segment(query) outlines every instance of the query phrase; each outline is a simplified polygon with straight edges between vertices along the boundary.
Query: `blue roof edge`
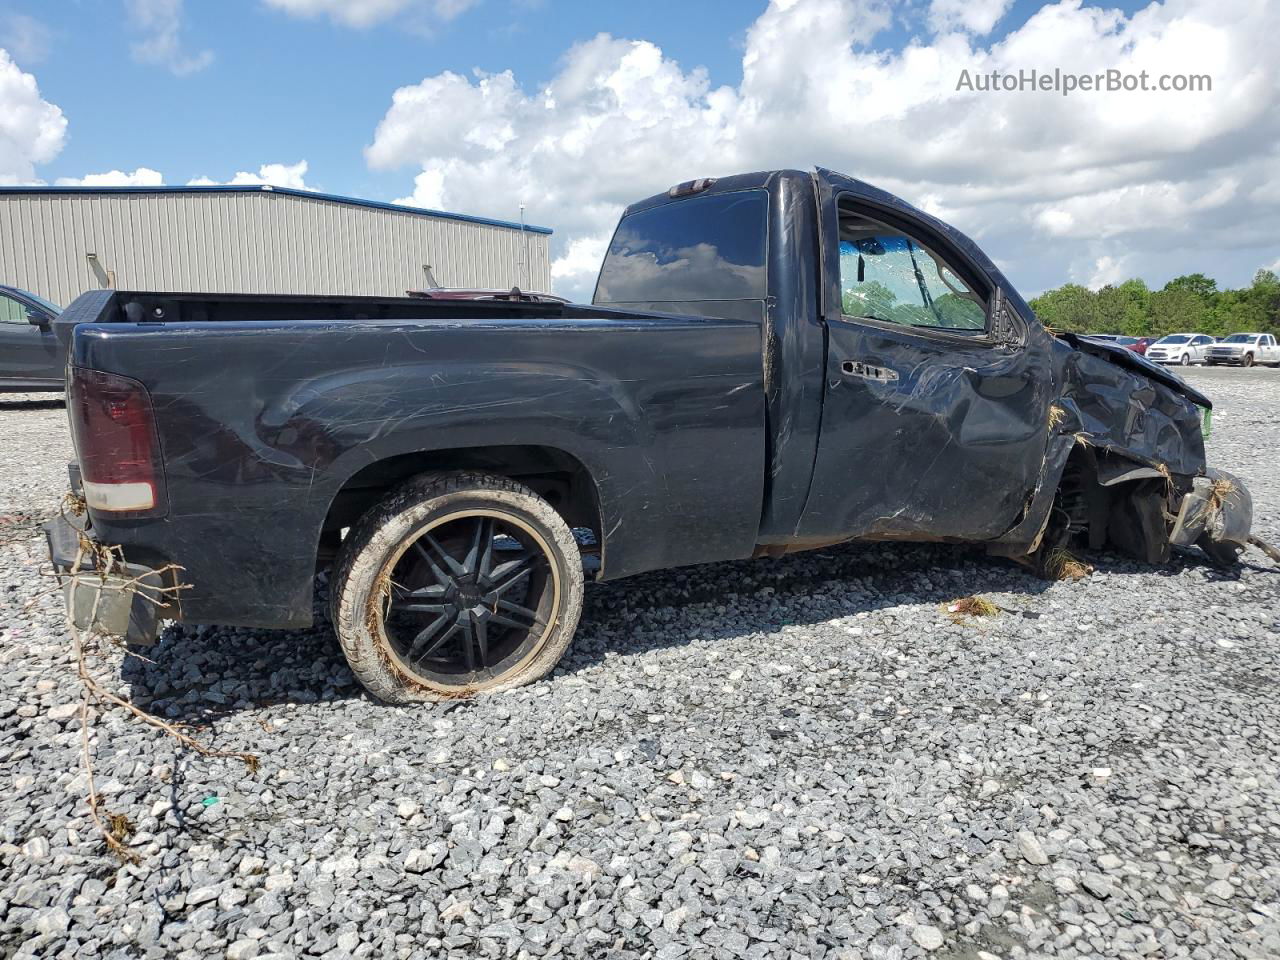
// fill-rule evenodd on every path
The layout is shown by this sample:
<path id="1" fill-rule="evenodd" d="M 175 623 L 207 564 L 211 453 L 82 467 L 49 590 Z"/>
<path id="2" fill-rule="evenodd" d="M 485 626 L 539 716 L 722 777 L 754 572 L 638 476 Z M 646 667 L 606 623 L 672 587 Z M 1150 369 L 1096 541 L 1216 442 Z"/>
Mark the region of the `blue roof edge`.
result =
<path id="1" fill-rule="evenodd" d="M 274 193 L 303 198 L 480 224 L 546 235 L 554 233 L 551 228 L 458 213 L 272 185 L 221 185 L 150 186 L 0 186 L 0 195 L 15 194 L 170 194 L 193 193 Z"/>

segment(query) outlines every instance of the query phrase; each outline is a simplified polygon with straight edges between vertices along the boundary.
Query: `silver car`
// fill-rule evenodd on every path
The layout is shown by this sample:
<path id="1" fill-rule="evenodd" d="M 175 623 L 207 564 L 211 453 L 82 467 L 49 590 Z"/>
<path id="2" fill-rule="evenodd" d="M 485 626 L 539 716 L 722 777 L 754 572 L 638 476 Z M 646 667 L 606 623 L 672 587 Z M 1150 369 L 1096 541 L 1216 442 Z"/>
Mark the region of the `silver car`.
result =
<path id="1" fill-rule="evenodd" d="M 1172 364 L 1187 365 L 1207 362 L 1208 348 L 1216 342 L 1212 336 L 1198 333 L 1179 333 L 1165 336 L 1151 345 L 1145 355 L 1149 360 L 1164 364 Z"/>
<path id="2" fill-rule="evenodd" d="M 1211 347 L 1207 355 L 1207 364 L 1212 365 L 1223 363 L 1248 367 L 1258 364 L 1280 366 L 1280 345 L 1273 334 L 1256 332 L 1242 333 L 1231 334 Z"/>

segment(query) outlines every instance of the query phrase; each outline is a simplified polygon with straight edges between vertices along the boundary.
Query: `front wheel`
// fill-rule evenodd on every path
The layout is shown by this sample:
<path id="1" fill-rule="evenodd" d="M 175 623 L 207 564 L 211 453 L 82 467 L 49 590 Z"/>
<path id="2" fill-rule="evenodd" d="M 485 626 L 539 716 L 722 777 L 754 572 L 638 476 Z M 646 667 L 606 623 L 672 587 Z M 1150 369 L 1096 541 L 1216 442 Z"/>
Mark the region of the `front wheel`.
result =
<path id="1" fill-rule="evenodd" d="M 1185 353 L 1180 356 L 1179 364 L 1182 366 L 1189 366 L 1191 363 L 1191 359 L 1189 353 Z"/>
<path id="2" fill-rule="evenodd" d="M 1242 363 L 1243 367 L 1252 367 L 1255 361 L 1253 355 L 1246 353 L 1243 358 Z"/>
<path id="3" fill-rule="evenodd" d="M 583 563 L 572 532 L 554 508 L 527 488 L 504 478 L 475 474 L 436 474 L 412 480 L 366 514 L 344 540 L 335 578 L 333 620 L 340 644 L 355 676 L 376 698 L 393 703 L 449 699 L 505 690 L 539 679 L 552 670 L 571 642 L 583 603 Z"/>

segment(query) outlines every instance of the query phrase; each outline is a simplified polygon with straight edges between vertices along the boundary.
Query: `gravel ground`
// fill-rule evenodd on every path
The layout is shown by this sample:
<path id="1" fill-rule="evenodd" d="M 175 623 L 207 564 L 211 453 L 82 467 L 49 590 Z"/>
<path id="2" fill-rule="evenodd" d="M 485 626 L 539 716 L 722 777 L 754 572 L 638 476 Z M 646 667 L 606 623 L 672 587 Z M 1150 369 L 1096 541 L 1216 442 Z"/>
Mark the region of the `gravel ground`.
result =
<path id="1" fill-rule="evenodd" d="M 159 715 L 197 724 L 208 743 L 262 756 L 256 776 L 235 761 L 197 757 L 111 710 L 96 719 L 93 754 L 106 807 L 133 819 L 138 862 L 123 866 L 105 854 L 87 819 L 72 674 L 61 608 L 37 574 L 41 551 L 29 518 L 52 511 L 68 449 L 61 407 L 0 400 L 4 439 L 0 504 L 0 955 L 67 957 L 747 957 L 751 958 L 1280 957 L 1280 580 L 1265 560 L 1226 576 L 1189 555 L 1160 570 L 1105 555 L 1085 582 L 1045 584 L 969 548 L 876 545 L 670 572 L 591 588 L 579 638 L 562 670 L 538 685 L 479 701 L 413 708 L 384 708 L 360 694 L 326 627 L 290 634 L 207 627 L 170 628 L 150 663 L 118 657 L 102 666 L 110 682 Z M 1275 453 L 1280 371 L 1194 370 L 1189 376 L 1219 401 L 1209 459 L 1245 477 L 1254 492 L 1261 535 L 1280 541 L 1280 460 Z M 995 617 L 952 624 L 944 602 L 979 592 L 1007 609 Z"/>

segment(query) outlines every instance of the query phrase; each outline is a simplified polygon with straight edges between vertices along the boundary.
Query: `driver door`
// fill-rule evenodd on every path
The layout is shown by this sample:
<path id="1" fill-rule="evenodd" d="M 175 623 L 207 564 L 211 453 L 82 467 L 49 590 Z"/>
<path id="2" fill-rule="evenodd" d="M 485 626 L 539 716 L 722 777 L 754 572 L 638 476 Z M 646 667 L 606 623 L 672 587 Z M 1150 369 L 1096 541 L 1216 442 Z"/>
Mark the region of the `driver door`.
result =
<path id="1" fill-rule="evenodd" d="M 1049 406 L 1055 396 L 1048 335 L 1031 320 L 1020 316 L 985 272 L 963 255 L 940 230 L 904 215 L 903 208 L 871 202 L 855 193 L 831 190 L 823 214 L 827 341 L 826 378 L 818 456 L 800 533 L 813 538 L 993 540 L 1016 523 L 1038 483 L 1047 446 Z"/>
<path id="2" fill-rule="evenodd" d="M 0 384 L 11 388 L 17 386 L 31 386 L 39 388 L 56 387 L 62 383 L 63 373 L 58 342 L 52 330 L 51 319 L 36 307 L 0 291 Z M 39 325 L 31 323 L 32 316 L 41 318 L 44 322 Z"/>

